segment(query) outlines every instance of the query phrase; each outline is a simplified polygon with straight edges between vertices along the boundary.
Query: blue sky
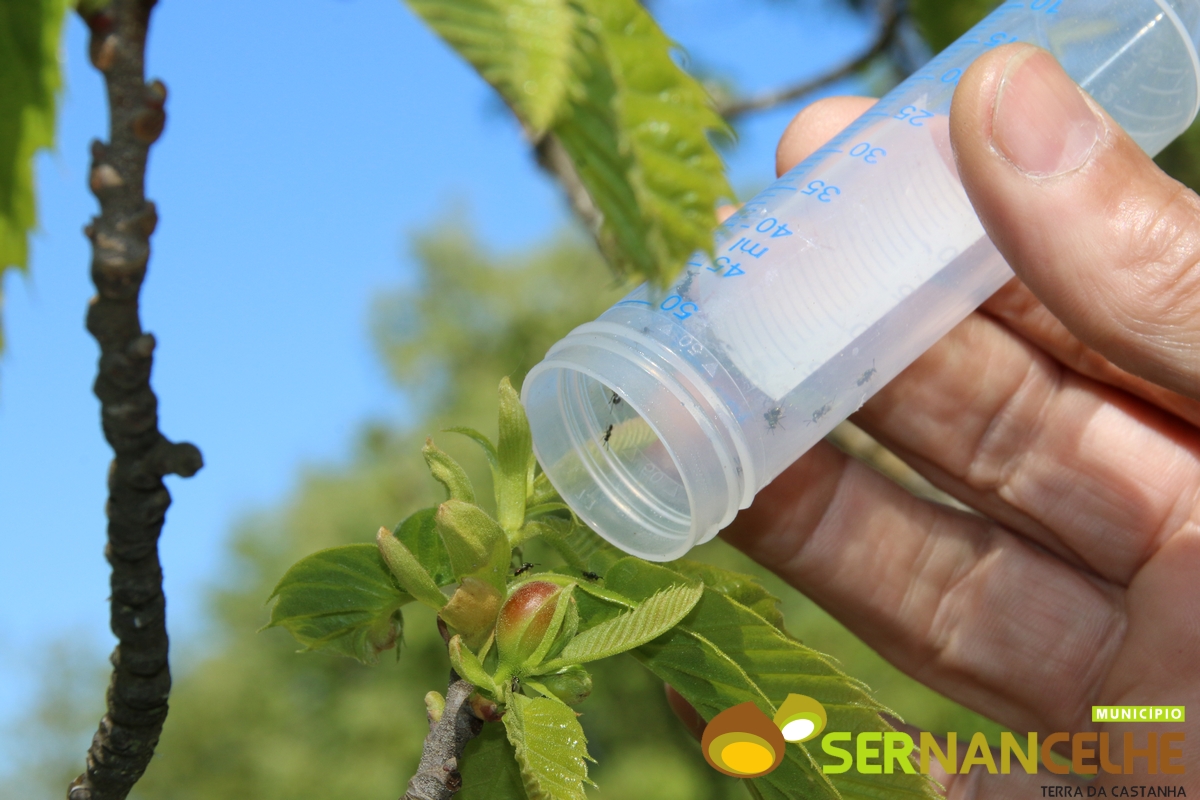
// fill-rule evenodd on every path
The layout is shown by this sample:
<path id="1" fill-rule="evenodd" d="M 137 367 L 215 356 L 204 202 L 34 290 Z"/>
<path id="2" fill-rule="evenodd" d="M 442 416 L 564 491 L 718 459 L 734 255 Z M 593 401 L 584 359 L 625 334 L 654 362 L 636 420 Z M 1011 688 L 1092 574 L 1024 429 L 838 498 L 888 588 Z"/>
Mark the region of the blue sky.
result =
<path id="1" fill-rule="evenodd" d="M 162 543 L 172 642 L 195 646 L 203 634 L 204 587 L 220 579 L 227 533 L 238 518 L 284 499 L 303 465 L 344 461 L 357 428 L 369 418 L 401 424 L 407 419 L 403 396 L 389 384 L 369 345 L 367 315 L 374 294 L 412 279 L 406 238 L 458 208 L 470 209 L 466 223 L 489 248 L 519 251 L 569 222 L 557 189 L 537 171 L 515 125 L 500 113 L 488 87 L 396 0 L 294 0 L 288 2 L 162 1 L 154 16 L 147 69 L 169 88 L 167 132 L 152 152 L 147 192 L 161 210 L 149 275 L 142 293 L 142 324 L 159 339 L 152 384 L 160 397 L 160 427 L 170 437 L 200 444 L 207 467 L 191 481 L 169 480 L 173 498 Z M 74 636 L 80 658 L 103 658 L 113 643 L 107 631 L 108 566 L 102 558 L 104 478 L 110 454 L 99 429 L 97 402 L 90 392 L 97 350 L 82 324 L 91 288 L 83 226 L 97 208 L 86 188 L 87 144 L 107 128 L 101 81 L 86 60 L 86 29 L 72 18 L 64 46 L 66 78 L 56 150 L 37 160 L 40 230 L 34 239 L 29 277 L 9 273 L 3 287 L 7 350 L 0 362 L 0 730 L 28 707 L 45 641 Z M 691 63 L 723 73 L 748 92 L 809 78 L 860 50 L 872 36 L 870 25 L 823 0 L 660 0 L 653 5 L 665 30 L 691 53 Z M 759 186 L 772 177 L 775 141 L 797 106 L 753 118 L 729 159 L 735 186 Z"/>

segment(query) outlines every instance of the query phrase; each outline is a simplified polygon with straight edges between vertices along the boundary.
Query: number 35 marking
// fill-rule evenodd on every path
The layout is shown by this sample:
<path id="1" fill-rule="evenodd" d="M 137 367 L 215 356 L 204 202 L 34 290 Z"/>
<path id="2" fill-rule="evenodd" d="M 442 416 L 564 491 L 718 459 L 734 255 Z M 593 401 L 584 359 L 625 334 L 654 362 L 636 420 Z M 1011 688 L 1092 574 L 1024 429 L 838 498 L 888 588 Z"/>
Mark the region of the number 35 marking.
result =
<path id="1" fill-rule="evenodd" d="M 834 186 L 825 184 L 825 182 L 820 180 L 814 180 L 808 184 L 807 188 L 800 193 L 806 195 L 815 196 L 818 201 L 825 203 L 830 203 L 834 196 L 841 194 L 840 188 Z"/>

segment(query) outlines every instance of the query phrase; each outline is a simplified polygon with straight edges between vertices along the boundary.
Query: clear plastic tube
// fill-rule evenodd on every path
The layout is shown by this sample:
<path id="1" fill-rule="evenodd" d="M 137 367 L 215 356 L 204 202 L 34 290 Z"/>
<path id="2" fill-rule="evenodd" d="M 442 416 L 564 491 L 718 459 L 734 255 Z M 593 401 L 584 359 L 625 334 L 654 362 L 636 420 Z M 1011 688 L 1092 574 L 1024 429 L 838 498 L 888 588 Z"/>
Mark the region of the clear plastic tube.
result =
<path id="1" fill-rule="evenodd" d="M 627 552 L 653 560 L 669 560 L 716 535 L 756 493 L 1006 282 L 1013 275 L 982 229 L 958 178 L 949 142 L 948 117 L 953 91 L 965 69 L 985 51 L 1013 41 L 1031 42 L 1053 53 L 1064 67 L 1148 153 L 1155 154 L 1188 127 L 1198 112 L 1200 0 L 1030 0 L 1006 3 L 817 152 L 744 206 L 715 233 L 715 259 L 696 255 L 676 284 L 663 294 L 642 286 L 591 323 L 579 327 L 555 345 L 525 379 L 523 394 L 539 462 L 567 504 L 597 532 Z"/>

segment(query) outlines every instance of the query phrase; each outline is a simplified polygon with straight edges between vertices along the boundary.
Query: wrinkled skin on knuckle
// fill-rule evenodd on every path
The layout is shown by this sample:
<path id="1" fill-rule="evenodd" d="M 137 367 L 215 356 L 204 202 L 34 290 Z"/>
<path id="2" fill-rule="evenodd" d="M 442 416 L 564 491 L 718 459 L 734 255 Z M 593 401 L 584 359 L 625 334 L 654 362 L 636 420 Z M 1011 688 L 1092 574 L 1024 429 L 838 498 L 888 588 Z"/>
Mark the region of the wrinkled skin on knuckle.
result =
<path id="1" fill-rule="evenodd" d="M 1135 201 L 1120 209 L 1112 217 L 1112 226 L 1121 233 L 1117 240 L 1123 240 L 1125 256 L 1120 272 L 1134 313 L 1123 324 L 1139 337 L 1157 339 L 1167 348 L 1177 345 L 1200 346 L 1200 320 L 1196 317 L 1200 308 L 1200 196 L 1180 183 L 1162 204 L 1149 206 Z"/>

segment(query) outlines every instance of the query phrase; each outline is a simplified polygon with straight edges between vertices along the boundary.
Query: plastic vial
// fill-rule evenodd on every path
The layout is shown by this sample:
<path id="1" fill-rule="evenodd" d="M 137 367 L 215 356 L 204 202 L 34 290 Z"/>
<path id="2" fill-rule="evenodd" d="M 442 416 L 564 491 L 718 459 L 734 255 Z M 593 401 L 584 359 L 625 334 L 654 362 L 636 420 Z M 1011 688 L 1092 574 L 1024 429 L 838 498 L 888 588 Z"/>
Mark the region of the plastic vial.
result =
<path id="1" fill-rule="evenodd" d="M 976 57 L 992 48 L 1021 40 L 1050 51 L 1077 82 L 1150 154 L 1156 154 L 1190 125 L 1198 110 L 1200 0 L 1028 0 L 1004 4 L 817 152 L 745 205 L 715 234 L 715 257 L 694 256 L 674 286 L 662 293 L 645 286 L 555 344 L 524 381 L 523 398 L 532 426 L 534 449 L 552 484 L 583 521 L 622 550 L 650 560 L 671 560 L 715 536 L 756 493 L 1011 278 L 1012 272 L 987 237 L 960 183 L 949 144 L 948 113 L 957 81 Z"/>

